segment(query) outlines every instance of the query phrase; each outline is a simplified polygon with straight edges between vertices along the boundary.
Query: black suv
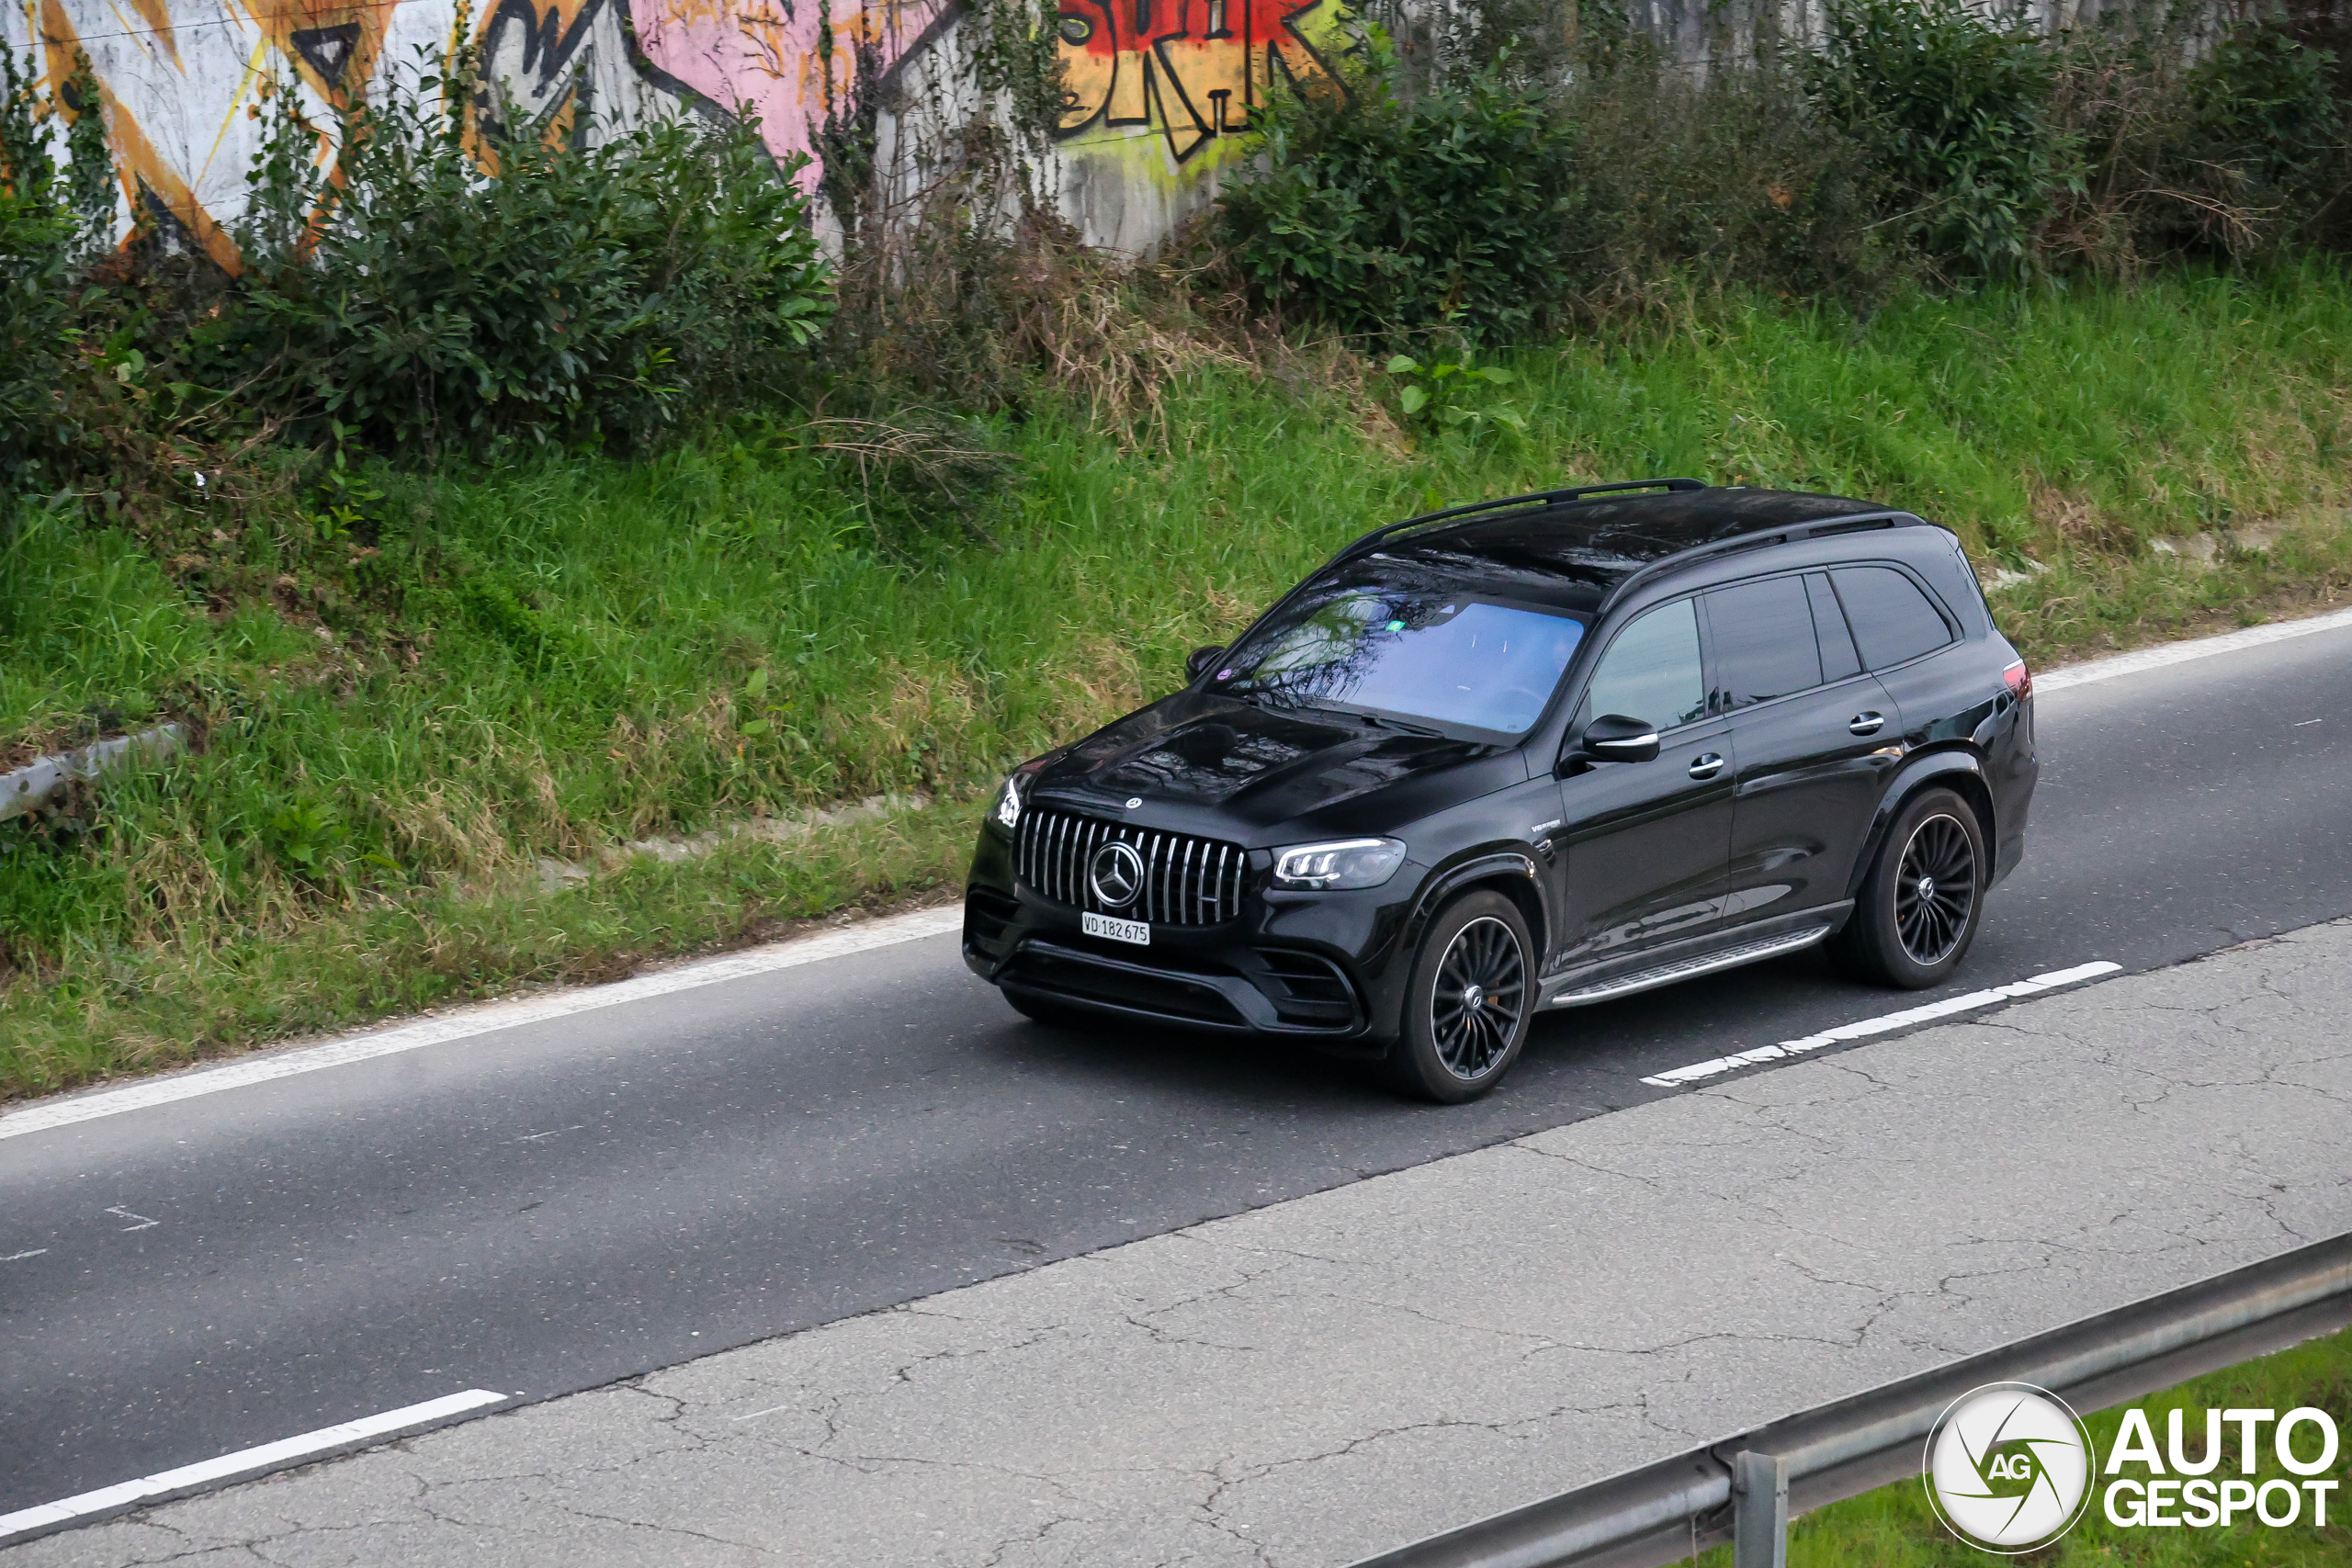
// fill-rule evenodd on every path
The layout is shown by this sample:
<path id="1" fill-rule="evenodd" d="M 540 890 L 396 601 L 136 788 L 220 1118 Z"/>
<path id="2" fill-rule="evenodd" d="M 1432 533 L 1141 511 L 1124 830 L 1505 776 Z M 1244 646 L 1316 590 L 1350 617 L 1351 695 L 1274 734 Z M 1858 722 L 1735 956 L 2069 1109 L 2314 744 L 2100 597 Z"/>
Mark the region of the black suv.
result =
<path id="1" fill-rule="evenodd" d="M 967 892 L 964 955 L 1024 1014 L 1057 1024 L 1124 1018 L 1304 1038 L 1384 1060 L 1402 1088 L 1447 1102 L 1485 1093 L 1516 1060 L 1536 1012 L 1611 998 L 1825 942 L 1860 976 L 1919 988 L 1944 979 L 1970 945 L 1988 887 L 2017 864 L 2036 773 L 2028 669 L 1996 626 L 1956 536 L 1909 513 L 1848 499 L 1666 479 L 1543 492 L 1420 516 L 1366 534 L 1288 593 L 1230 646 L 1193 653 L 1186 688 L 1014 772 L 985 819 Z"/>

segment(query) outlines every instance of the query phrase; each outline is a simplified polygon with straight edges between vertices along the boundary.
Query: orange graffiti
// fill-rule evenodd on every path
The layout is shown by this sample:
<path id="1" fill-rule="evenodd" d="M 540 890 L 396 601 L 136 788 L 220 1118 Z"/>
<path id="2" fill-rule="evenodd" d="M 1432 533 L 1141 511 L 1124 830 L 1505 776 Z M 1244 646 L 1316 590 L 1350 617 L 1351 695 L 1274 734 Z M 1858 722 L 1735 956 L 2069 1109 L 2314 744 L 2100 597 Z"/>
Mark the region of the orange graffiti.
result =
<path id="1" fill-rule="evenodd" d="M 1310 37 L 1307 23 L 1334 6 L 1331 0 L 1060 0 L 1059 50 L 1064 67 L 1065 107 L 1057 132 L 1066 139 L 1094 129 L 1156 124 L 1179 164 L 1216 138 L 1242 134 L 1280 73 L 1293 84 L 1330 77 L 1326 59 Z"/>

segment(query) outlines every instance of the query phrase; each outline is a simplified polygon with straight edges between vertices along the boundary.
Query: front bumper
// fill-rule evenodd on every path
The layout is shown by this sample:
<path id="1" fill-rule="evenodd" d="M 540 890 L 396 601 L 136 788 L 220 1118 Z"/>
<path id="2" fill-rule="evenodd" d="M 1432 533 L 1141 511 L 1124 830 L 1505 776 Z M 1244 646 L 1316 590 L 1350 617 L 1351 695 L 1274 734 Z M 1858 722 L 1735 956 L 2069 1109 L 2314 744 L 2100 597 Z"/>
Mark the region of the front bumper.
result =
<path id="1" fill-rule="evenodd" d="M 967 884 L 963 943 L 965 961 L 976 974 L 1012 994 L 1103 1015 L 1226 1032 L 1306 1037 L 1329 1043 L 1382 1043 L 1393 1032 L 1403 985 L 1396 957 L 1408 908 L 1408 876 L 1401 874 L 1381 889 L 1316 895 L 1268 892 L 1263 852 L 1254 855 L 1238 917 L 1211 926 L 1153 924 L 1148 947 L 1086 935 L 1080 908 L 1046 896 L 1015 876 L 1008 840 L 984 828 Z"/>

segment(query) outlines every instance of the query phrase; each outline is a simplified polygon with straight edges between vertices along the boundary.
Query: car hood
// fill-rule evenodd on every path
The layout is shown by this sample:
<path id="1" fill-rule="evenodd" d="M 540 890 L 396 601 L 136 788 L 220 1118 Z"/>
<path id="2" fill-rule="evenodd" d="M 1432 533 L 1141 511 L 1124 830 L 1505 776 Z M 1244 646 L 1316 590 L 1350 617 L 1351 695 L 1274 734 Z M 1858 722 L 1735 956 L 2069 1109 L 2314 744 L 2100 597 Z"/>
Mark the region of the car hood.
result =
<path id="1" fill-rule="evenodd" d="M 1189 690 L 1128 716 L 1050 759 L 1031 781 L 1032 796 L 1132 814 L 1131 819 L 1226 836 L 1297 825 L 1308 831 L 1385 833 L 1435 809 L 1516 781 L 1525 773 L 1515 750 L 1488 744 L 1381 728 L 1352 716 L 1312 709 L 1275 710 Z M 1492 780 L 1462 776 L 1464 770 L 1496 774 Z"/>

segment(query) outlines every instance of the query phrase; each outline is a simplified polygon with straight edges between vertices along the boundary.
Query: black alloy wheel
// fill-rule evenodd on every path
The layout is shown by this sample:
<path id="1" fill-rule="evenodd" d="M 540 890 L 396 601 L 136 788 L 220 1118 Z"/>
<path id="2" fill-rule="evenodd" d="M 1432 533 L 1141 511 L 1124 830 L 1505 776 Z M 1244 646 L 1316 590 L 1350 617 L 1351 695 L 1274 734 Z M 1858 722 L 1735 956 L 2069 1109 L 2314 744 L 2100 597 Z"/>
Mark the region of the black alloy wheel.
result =
<path id="1" fill-rule="evenodd" d="M 1471 1082 L 1486 1075 L 1510 1047 L 1527 987 L 1524 955 L 1515 934 L 1498 919 L 1483 915 L 1455 933 L 1440 965 L 1438 978 L 1431 998 L 1431 1032 L 1441 1062 L 1457 1077 Z"/>
<path id="2" fill-rule="evenodd" d="M 1968 928 L 1975 902 L 1975 855 L 1965 830 L 1953 816 L 1939 813 L 1927 818 L 1914 829 L 1904 851 L 1894 882 L 1894 912 L 1898 939 L 1906 955 L 1923 966 L 1937 964 L 1951 953 Z"/>
<path id="3" fill-rule="evenodd" d="M 1532 945 L 1518 907 L 1498 893 L 1482 890 L 1470 893 L 1441 911 L 1424 936 L 1405 998 L 1400 1036 L 1389 1055 L 1390 1075 L 1400 1089 L 1420 1097 L 1453 1104 L 1480 1097 L 1502 1078 L 1522 1048 L 1533 1009 Z"/>
<path id="4" fill-rule="evenodd" d="M 1830 943 L 1831 953 L 1850 974 L 1874 983 L 1918 990 L 1941 983 L 1962 961 L 1980 921 L 1989 866 L 1982 827 L 1974 807 L 1952 790 L 1930 786 L 1909 798 L 1896 814 L 1858 891 L 1853 912 Z"/>

